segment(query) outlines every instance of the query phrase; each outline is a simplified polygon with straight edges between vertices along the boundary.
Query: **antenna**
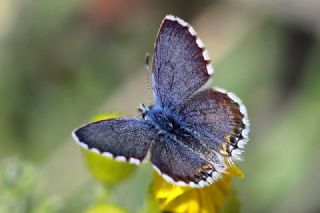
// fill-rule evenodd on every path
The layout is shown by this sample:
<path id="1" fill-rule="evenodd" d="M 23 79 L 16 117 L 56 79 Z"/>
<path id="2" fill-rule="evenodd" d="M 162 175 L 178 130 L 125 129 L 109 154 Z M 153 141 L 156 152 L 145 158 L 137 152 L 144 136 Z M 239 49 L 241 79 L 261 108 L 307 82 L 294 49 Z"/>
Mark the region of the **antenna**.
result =
<path id="1" fill-rule="evenodd" d="M 151 72 L 149 63 L 150 61 L 150 55 L 151 54 L 147 53 L 145 55 L 145 67 L 147 71 L 147 86 L 148 96 L 148 100 L 149 104 L 151 102 L 150 98 L 151 88 Z"/>

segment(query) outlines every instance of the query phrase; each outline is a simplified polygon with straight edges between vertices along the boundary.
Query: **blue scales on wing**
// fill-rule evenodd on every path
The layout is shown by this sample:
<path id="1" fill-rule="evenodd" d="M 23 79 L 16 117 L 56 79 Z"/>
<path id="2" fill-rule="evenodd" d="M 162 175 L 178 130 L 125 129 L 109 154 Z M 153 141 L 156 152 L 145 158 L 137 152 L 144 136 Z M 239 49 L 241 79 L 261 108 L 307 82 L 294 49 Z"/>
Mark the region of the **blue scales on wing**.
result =
<path id="1" fill-rule="evenodd" d="M 188 100 L 177 110 L 186 123 L 193 135 L 200 140 L 203 146 L 216 151 L 223 155 L 233 157 L 233 159 L 240 159 L 243 147 L 248 139 L 249 124 L 246 111 L 240 99 L 234 94 L 223 90 L 207 89 L 197 93 Z"/>
<path id="2" fill-rule="evenodd" d="M 160 111 L 159 115 L 166 122 L 158 122 L 160 128 L 165 127 L 163 132 L 155 142 L 151 149 L 151 161 L 160 173 L 168 180 L 182 185 L 186 184 L 194 187 L 199 186 L 201 187 L 215 180 L 225 169 L 224 158 L 216 150 L 209 147 L 202 143 L 202 138 L 195 136 L 181 114 L 176 113 L 183 103 L 187 101 L 198 90 L 206 83 L 213 72 L 207 51 L 205 50 L 202 42 L 192 27 L 180 18 L 168 15 L 163 21 L 159 31 L 155 46 L 153 69 L 153 78 L 155 102 L 155 106 L 151 111 L 149 118 Z M 153 118 L 152 121 L 158 120 Z"/>
<path id="3" fill-rule="evenodd" d="M 207 82 L 211 73 L 213 72 L 208 55 L 201 40 L 200 40 L 192 27 L 180 18 L 169 15 L 163 20 L 156 40 L 153 61 L 153 87 L 156 105 L 157 103 L 162 107 L 169 107 L 173 110 L 178 106 L 187 98 Z"/>
<path id="4" fill-rule="evenodd" d="M 201 187 L 205 186 L 211 183 L 217 179 L 225 168 L 220 166 L 217 166 L 218 164 L 213 164 L 204 156 L 200 155 L 189 147 L 184 144 L 179 138 L 168 135 L 160 135 L 156 142 L 152 145 L 150 159 L 157 171 L 162 174 L 164 178 L 168 181 L 182 186 Z M 223 165 L 223 159 L 217 155 L 215 161 L 219 161 L 219 164 L 219 165 Z"/>
<path id="5" fill-rule="evenodd" d="M 121 161 L 127 161 L 133 163 L 138 164 L 145 158 L 150 147 L 156 135 L 156 132 L 153 127 L 142 120 L 133 118 L 116 118 L 114 119 L 104 120 L 91 123 L 79 128 L 73 132 L 73 137 L 79 144 L 88 149 L 102 154 L 108 157 L 112 157 Z"/>

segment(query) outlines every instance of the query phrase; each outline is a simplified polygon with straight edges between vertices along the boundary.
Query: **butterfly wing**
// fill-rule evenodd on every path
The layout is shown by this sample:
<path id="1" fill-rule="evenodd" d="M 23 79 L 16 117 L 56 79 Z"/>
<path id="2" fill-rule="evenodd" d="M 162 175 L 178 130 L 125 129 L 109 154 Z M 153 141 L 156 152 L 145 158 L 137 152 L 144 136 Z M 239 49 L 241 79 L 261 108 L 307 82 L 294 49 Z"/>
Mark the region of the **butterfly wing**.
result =
<path id="1" fill-rule="evenodd" d="M 184 119 L 188 128 L 192 133 L 201 143 L 201 144 L 209 149 L 212 149 L 226 156 L 230 156 L 234 159 L 241 159 L 241 154 L 243 151 L 244 145 L 248 142 L 249 122 L 245 106 L 244 106 L 239 98 L 234 94 L 221 89 L 207 89 L 197 93 L 181 106 L 177 111 Z"/>
<path id="2" fill-rule="evenodd" d="M 126 161 L 131 163 L 138 164 L 145 158 L 156 133 L 153 127 L 141 120 L 133 118 L 118 118 L 114 119 L 104 120 L 91 123 L 79 128 L 73 132 L 73 137 L 78 144 L 85 148 L 120 161 Z"/>
<path id="3" fill-rule="evenodd" d="M 225 166 L 222 157 L 218 154 L 216 154 L 215 159 L 215 163 L 210 162 L 192 150 L 176 137 L 171 136 L 163 134 L 164 135 L 159 135 L 159 137 L 153 145 L 152 144 L 150 159 L 153 164 L 155 168 L 167 181 L 181 186 L 202 187 L 207 185 L 211 183 L 216 180 L 225 169 Z"/>
<path id="4" fill-rule="evenodd" d="M 156 41 L 155 46 L 153 62 L 153 87 L 156 104 L 159 104 L 161 107 L 166 106 L 174 109 L 178 106 L 188 97 L 208 81 L 210 75 L 213 71 L 208 54 L 204 47 L 203 43 L 197 35 L 193 28 L 187 23 L 181 19 L 168 14 L 163 21 L 160 27 Z"/>

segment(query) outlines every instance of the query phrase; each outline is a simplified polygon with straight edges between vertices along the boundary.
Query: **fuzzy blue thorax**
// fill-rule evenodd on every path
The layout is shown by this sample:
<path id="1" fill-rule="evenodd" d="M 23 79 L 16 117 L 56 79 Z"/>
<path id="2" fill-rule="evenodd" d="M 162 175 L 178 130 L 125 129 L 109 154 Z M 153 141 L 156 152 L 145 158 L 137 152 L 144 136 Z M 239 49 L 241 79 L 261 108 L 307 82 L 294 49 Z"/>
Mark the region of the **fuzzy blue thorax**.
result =
<path id="1" fill-rule="evenodd" d="M 148 123 L 155 127 L 159 132 L 158 133 L 180 134 L 181 134 L 182 126 L 182 122 L 180 117 L 174 112 L 168 108 L 167 107 L 163 108 L 155 105 L 153 105 L 146 107 L 145 105 L 141 105 L 140 111 L 142 114 L 143 119 Z"/>

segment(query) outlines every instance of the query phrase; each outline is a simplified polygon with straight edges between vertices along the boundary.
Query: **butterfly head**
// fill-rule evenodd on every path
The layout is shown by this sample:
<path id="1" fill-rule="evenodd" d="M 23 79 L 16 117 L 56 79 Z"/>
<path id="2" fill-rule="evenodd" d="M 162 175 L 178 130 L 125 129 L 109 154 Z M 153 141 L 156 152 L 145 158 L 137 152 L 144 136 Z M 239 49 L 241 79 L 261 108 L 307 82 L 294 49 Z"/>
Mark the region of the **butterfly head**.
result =
<path id="1" fill-rule="evenodd" d="M 138 108 L 138 110 L 141 114 L 143 119 L 145 119 L 146 116 L 152 107 L 153 106 L 146 106 L 146 105 L 142 103 Z"/>

